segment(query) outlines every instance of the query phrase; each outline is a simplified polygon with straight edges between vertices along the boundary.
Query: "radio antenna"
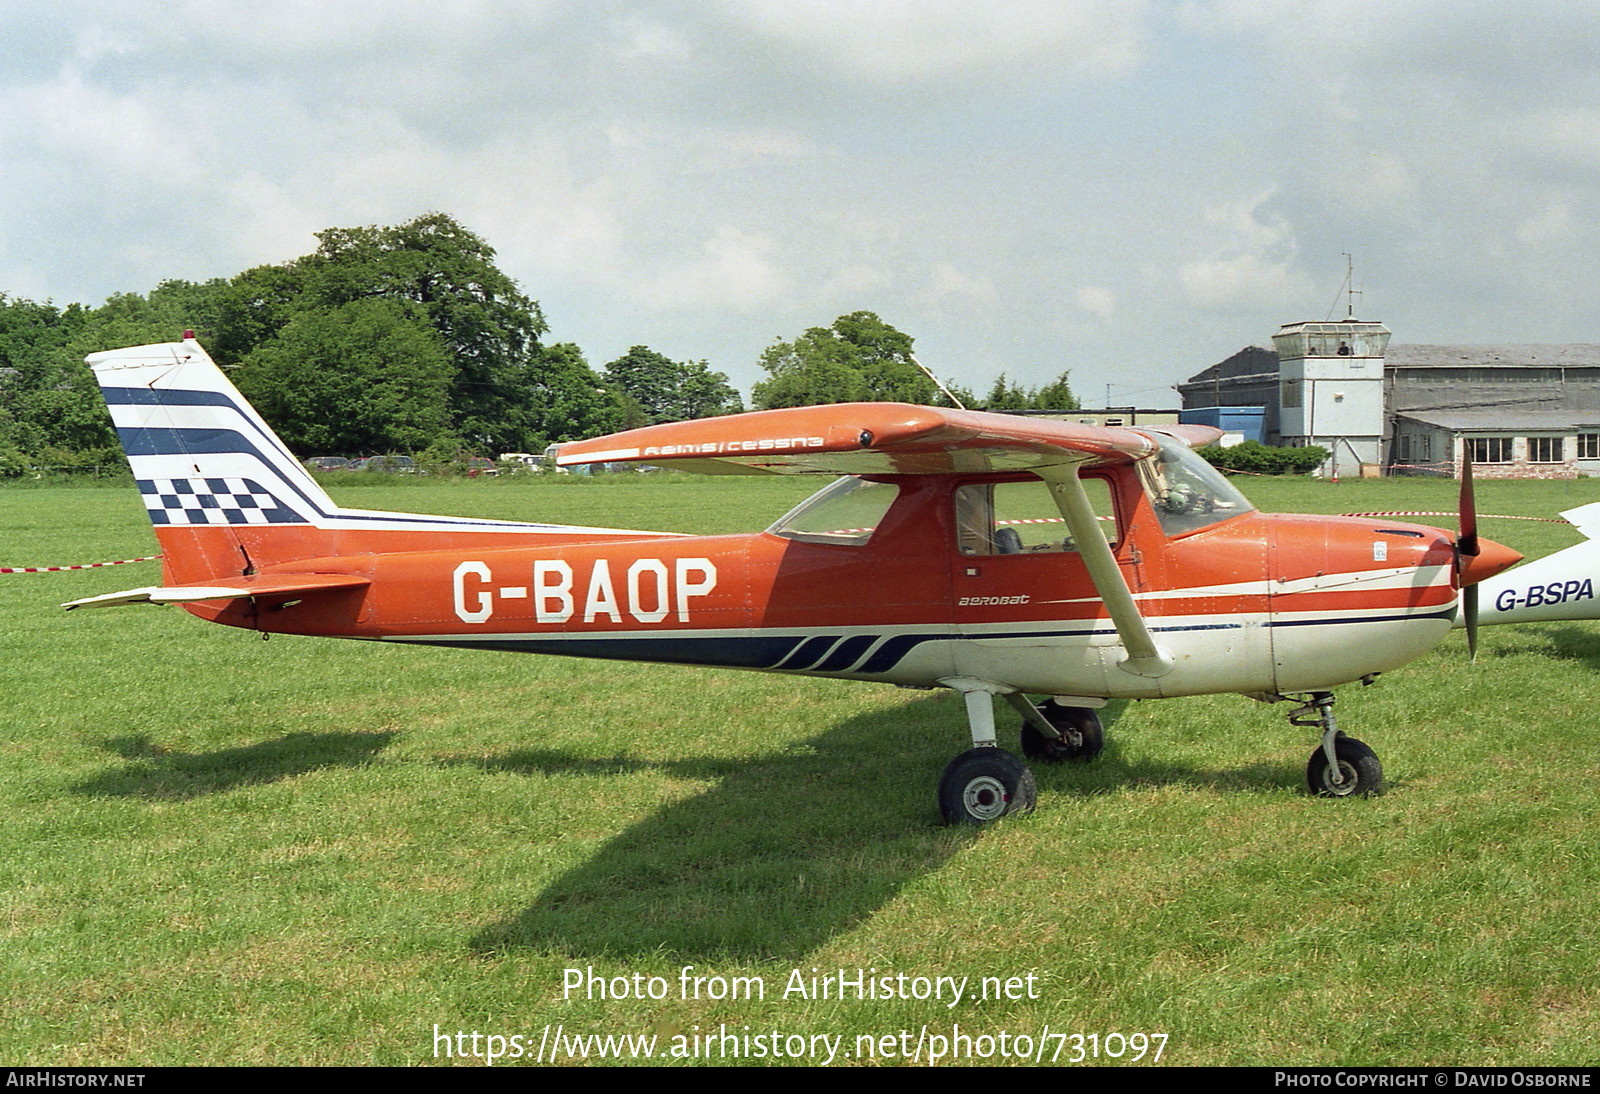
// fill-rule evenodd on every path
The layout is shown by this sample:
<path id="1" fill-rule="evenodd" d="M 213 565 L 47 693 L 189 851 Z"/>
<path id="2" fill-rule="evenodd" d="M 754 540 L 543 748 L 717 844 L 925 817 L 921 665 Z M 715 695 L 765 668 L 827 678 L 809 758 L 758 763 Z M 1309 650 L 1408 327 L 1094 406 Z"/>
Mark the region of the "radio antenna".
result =
<path id="1" fill-rule="evenodd" d="M 920 361 L 914 354 L 908 354 L 911 361 L 931 380 L 956 408 L 964 410 L 968 409 L 954 394 L 948 387 L 935 376 L 933 372 L 924 365 Z"/>

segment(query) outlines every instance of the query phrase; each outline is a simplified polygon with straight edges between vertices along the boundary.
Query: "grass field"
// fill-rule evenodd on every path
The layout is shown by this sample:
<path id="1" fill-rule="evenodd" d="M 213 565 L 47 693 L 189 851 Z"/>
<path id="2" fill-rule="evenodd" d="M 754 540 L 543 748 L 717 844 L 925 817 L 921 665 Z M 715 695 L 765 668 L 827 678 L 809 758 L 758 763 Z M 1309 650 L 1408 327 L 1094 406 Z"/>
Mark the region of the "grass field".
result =
<path id="1" fill-rule="evenodd" d="M 1038 768 L 1038 811 L 976 833 L 940 827 L 933 795 L 940 770 L 968 741 L 957 697 L 822 680 L 253 635 L 149 607 L 63 614 L 60 602 L 157 580 L 155 563 L 62 573 L 0 575 L 0 998 L 0 1061 L 33 1065 L 481 1063 L 455 1051 L 549 1047 L 554 1036 L 655 1035 L 658 1058 L 725 1030 L 751 1052 L 806 1052 L 799 1062 L 842 1058 L 896 1064 L 917 1043 L 1006 1061 L 1025 1045 L 1048 1060 L 1131 1063 L 1138 1039 L 1164 1064 L 1594 1064 L 1600 1057 L 1600 946 L 1594 698 L 1600 689 L 1600 624 L 1487 628 L 1475 667 L 1458 632 L 1421 662 L 1340 694 L 1340 723 L 1381 754 L 1392 790 L 1376 800 L 1315 801 L 1302 788 L 1314 732 L 1288 726 L 1283 709 L 1225 696 L 1113 707 L 1105 756 L 1089 767 Z M 815 484 L 669 476 L 337 487 L 345 505 L 712 532 L 760 528 Z M 0 489 L 0 566 L 59 565 L 155 553 L 134 489 Z M 1452 484 L 1430 481 L 1320 483 L 1245 481 L 1263 510 L 1328 512 L 1451 509 Z M 786 996 L 791 980 L 840 971 L 969 980 L 962 1001 Z M 1482 512 L 1546 516 L 1600 497 L 1594 482 L 1486 483 L 1478 489 Z M 1566 525 L 1483 521 L 1484 533 L 1536 557 L 1577 541 Z M 593 974 L 644 999 L 563 992 L 570 968 Z M 738 984 L 766 998 L 708 998 Z"/>

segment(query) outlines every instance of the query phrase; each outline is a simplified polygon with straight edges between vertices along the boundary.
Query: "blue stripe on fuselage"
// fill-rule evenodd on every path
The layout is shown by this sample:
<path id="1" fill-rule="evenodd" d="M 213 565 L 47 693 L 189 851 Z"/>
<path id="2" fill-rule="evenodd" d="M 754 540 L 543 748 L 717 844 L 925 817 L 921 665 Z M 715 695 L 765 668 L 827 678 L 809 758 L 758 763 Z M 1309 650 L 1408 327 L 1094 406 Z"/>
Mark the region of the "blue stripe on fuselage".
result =
<path id="1" fill-rule="evenodd" d="M 976 633 L 942 631 L 885 635 L 876 633 L 858 634 L 840 641 L 838 635 L 726 635 L 710 637 L 657 636 L 600 638 L 576 635 L 558 635 L 476 639 L 464 637 L 390 640 L 460 648 L 489 649 L 595 658 L 795 672 L 831 673 L 869 676 L 889 673 L 920 645 L 941 641 L 1007 640 L 1028 641 L 1115 635 L 1114 627 L 1091 624 L 1083 627 L 1032 631 Z M 1336 626 L 1452 618 L 1453 610 L 1432 613 L 1264 622 L 1265 626 Z M 1244 623 L 1225 622 L 1151 627 L 1155 633 L 1173 633 L 1243 629 Z M 823 651 L 831 646 L 834 651 L 817 663 Z"/>

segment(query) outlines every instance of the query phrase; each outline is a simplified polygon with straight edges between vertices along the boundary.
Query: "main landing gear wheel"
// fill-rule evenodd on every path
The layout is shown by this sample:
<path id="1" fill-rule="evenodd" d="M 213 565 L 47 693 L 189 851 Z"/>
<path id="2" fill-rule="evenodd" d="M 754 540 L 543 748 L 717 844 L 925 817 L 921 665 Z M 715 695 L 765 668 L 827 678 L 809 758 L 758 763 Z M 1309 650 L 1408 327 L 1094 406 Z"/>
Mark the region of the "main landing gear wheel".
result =
<path id="1" fill-rule="evenodd" d="M 945 769 L 939 788 L 940 811 L 947 823 L 953 825 L 979 825 L 991 822 L 1007 814 L 1031 812 L 1036 801 L 1036 787 L 1032 773 L 1015 755 L 995 747 L 976 747 L 958 756 Z"/>
<path id="2" fill-rule="evenodd" d="M 1104 729 L 1096 711 L 1090 708 L 1063 706 L 1052 701 L 1039 705 L 1040 712 L 1063 735 L 1057 739 L 1048 738 L 1028 721 L 1022 722 L 1021 745 L 1023 753 L 1028 759 L 1049 763 L 1086 762 L 1095 759 L 1104 748 Z"/>
<path id="3" fill-rule="evenodd" d="M 1339 734 L 1334 743 L 1338 773 L 1337 778 L 1324 750 L 1320 745 L 1312 754 L 1307 769 L 1307 780 L 1311 792 L 1319 796 L 1339 798 L 1376 795 L 1381 792 L 1383 784 L 1382 767 L 1374 751 L 1360 740 Z"/>

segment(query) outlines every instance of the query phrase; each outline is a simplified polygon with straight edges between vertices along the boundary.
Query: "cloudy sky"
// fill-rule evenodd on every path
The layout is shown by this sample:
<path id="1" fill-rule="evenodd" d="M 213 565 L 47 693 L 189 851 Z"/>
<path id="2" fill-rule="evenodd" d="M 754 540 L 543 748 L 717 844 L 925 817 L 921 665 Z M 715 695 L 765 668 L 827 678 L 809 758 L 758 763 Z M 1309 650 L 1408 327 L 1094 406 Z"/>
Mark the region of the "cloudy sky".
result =
<path id="1" fill-rule="evenodd" d="M 1343 314 L 1344 253 L 1354 254 L 1359 315 L 1385 320 L 1401 342 L 1600 342 L 1600 5 L 1540 0 L 726 0 L 454 0 L 450 3 L 397 0 L 0 0 L 0 293 L 88 305 L 171 278 L 201 280 L 308 253 L 322 227 L 398 223 L 430 210 L 448 212 L 491 242 L 503 268 L 542 304 L 556 340 L 577 342 L 597 367 L 642 342 L 677 359 L 705 359 L 748 390 L 763 347 L 848 311 L 870 309 L 915 338 L 919 356 L 939 374 L 984 389 L 999 370 L 1036 385 L 1067 369 L 1086 404 L 1175 405 L 1171 385 L 1291 321 Z"/>

